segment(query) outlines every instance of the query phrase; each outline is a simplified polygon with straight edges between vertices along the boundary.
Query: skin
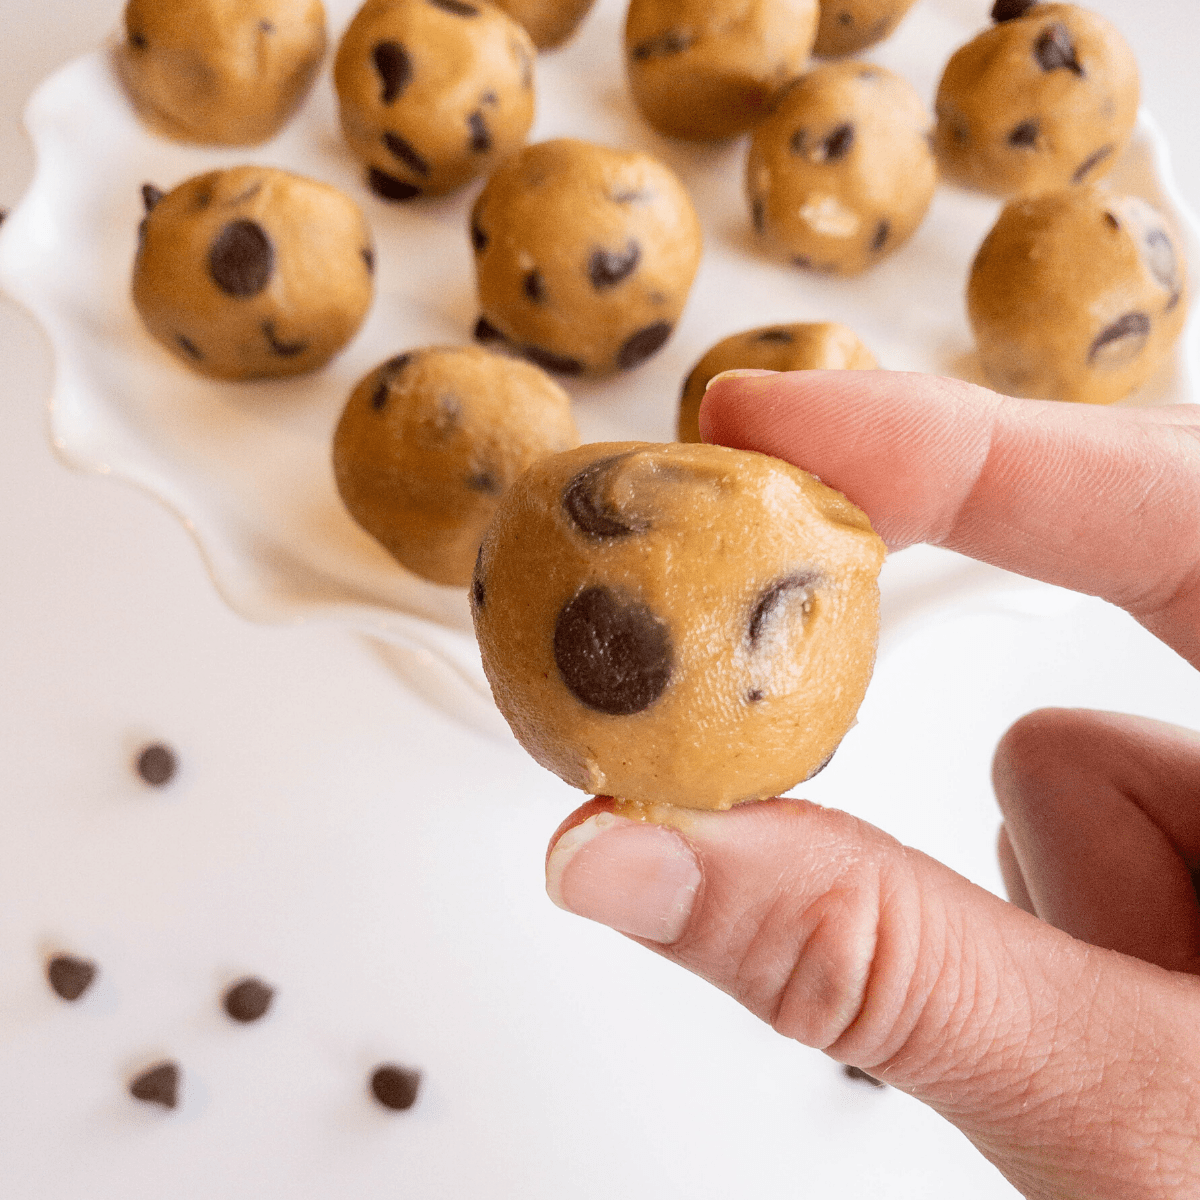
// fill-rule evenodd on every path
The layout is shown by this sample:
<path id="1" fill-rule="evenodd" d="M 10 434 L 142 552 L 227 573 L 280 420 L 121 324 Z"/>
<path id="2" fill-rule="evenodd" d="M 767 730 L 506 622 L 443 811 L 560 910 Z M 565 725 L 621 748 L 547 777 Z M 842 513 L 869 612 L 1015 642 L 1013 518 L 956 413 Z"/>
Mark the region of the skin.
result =
<path id="1" fill-rule="evenodd" d="M 1200 734 L 1154 721 L 1093 711 L 1043 710 L 1024 717 L 1006 733 L 995 754 L 992 779 L 1004 819 L 998 852 L 1011 904 L 859 820 L 806 802 L 774 800 L 722 813 L 692 813 L 663 825 L 626 820 L 602 797 L 584 805 L 556 832 L 547 861 L 547 889 L 560 906 L 614 927 L 728 992 L 780 1032 L 903 1089 L 950 1119 L 1030 1200 L 1182 1200 L 1200 1195 L 1200 910 L 1192 877 L 1200 868 Z M 813 471 L 862 507 L 893 550 L 919 541 L 936 544 L 1117 603 L 1193 665 L 1200 667 L 1200 406 L 1113 410 L 1006 398 L 965 383 L 897 373 L 804 372 L 727 378 L 712 385 L 700 416 L 705 440 L 772 453 Z"/>

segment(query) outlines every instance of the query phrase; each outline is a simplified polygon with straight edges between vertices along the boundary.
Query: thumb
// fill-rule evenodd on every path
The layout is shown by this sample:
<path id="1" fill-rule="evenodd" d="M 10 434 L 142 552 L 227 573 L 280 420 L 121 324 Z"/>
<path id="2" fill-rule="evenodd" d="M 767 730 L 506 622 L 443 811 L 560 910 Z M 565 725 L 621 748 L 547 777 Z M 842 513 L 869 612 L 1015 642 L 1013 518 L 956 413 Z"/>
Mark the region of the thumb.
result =
<path id="1" fill-rule="evenodd" d="M 1029 1198 L 1200 1196 L 1200 1170 L 1194 1141 L 1200 1109 L 1200 995 L 1198 980 L 1074 940 L 852 816 L 802 801 L 776 800 L 717 813 L 676 810 L 670 827 L 629 819 L 600 798 L 585 805 L 557 832 L 547 859 L 547 890 L 559 906 L 616 928 L 717 985 L 788 1037 L 826 1052 L 924 1100 L 948 1118 Z"/>

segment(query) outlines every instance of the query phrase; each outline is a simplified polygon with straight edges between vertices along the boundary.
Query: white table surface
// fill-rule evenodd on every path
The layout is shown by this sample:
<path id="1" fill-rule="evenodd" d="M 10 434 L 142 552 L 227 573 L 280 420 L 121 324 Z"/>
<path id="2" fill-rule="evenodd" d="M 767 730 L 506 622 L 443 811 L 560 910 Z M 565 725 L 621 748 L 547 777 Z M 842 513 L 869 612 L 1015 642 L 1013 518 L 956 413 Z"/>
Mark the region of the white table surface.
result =
<path id="1" fill-rule="evenodd" d="M 1016 1195 L 952 1128 L 903 1095 L 849 1084 L 824 1056 L 782 1041 L 722 996 L 617 936 L 554 910 L 541 891 L 545 839 L 579 796 L 534 765 L 512 742 L 482 737 L 428 706 L 379 650 L 335 628 L 251 626 L 220 602 L 182 525 L 129 486 L 68 470 L 52 457 L 45 435 L 50 358 L 32 322 L 0 302 L 0 562 L 0 1195 L 10 1200 L 412 1197 L 600 1200 L 615 1197 L 997 1198 Z M 1035 619 L 982 613 L 926 625 L 884 656 L 848 748 L 804 794 L 868 818 L 995 891 L 1001 888 L 992 850 L 998 818 L 987 780 L 991 746 L 1015 716 L 1042 705 L 1114 708 L 1200 726 L 1200 680 L 1126 616 L 1095 600 L 1082 600 L 1063 614 Z M 106 37 L 120 17 L 117 0 L 1 0 L 0 206 L 17 202 L 33 168 L 18 118 L 28 94 L 48 72 Z M 1145 101 L 1172 142 L 1180 192 L 1200 210 L 1195 37 L 1173 0 L 1102 0 L 1091 5 L 1120 24 L 1143 64 Z M 363 1096 L 367 1070 L 387 1058 L 424 1070 L 422 1100 L 410 1114 L 386 1115 Z M 124 1092 L 130 1073 L 164 1056 L 185 1068 L 184 1104 L 172 1114 L 144 1110 Z M 275 1011 L 257 1026 L 233 1027 L 217 1007 L 223 985 L 252 971 L 280 987 Z M 99 984 L 74 1007 L 53 997 L 42 978 L 47 953 L 76 950 L 100 962 Z M 178 748 L 182 771 L 170 789 L 152 793 L 128 769 L 132 750 L 155 737 Z"/>

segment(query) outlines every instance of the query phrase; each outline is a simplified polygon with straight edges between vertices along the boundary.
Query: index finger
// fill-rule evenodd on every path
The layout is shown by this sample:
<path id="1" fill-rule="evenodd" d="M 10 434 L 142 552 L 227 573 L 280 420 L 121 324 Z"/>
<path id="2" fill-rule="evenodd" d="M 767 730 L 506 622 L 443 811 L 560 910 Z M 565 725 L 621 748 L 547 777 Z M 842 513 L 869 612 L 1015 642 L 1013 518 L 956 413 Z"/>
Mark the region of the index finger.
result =
<path id="1" fill-rule="evenodd" d="M 876 530 L 893 549 L 919 542 L 936 544 L 1025 575 L 1105 598 L 1122 607 L 1191 662 L 1200 667 L 1200 408 L 1115 409 L 1009 398 L 960 381 L 900 372 L 826 371 L 720 379 L 712 385 L 701 410 L 701 431 L 706 440 L 772 454 L 812 472 L 866 510 Z"/>

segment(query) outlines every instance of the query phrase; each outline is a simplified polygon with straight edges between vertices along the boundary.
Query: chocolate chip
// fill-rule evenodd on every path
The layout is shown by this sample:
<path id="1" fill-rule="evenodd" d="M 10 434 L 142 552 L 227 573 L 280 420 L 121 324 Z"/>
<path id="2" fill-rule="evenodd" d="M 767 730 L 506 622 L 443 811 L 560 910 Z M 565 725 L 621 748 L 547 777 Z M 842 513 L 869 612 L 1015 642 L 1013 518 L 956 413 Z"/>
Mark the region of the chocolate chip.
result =
<path id="1" fill-rule="evenodd" d="M 871 242 L 871 251 L 876 254 L 883 249 L 890 235 L 890 222 L 886 219 L 881 219 L 877 226 Z"/>
<path id="2" fill-rule="evenodd" d="M 1021 122 L 1010 131 L 1007 140 L 1009 145 L 1018 148 L 1031 148 L 1035 146 L 1040 134 L 1040 126 L 1038 120 L 1027 120 Z"/>
<path id="3" fill-rule="evenodd" d="M 373 409 L 378 412 L 383 411 L 386 406 L 390 389 L 413 357 L 412 352 L 394 357 L 386 362 L 380 369 L 377 385 L 370 402 Z"/>
<path id="4" fill-rule="evenodd" d="M 372 52 L 373 63 L 383 85 L 380 99 L 383 104 L 388 105 L 392 104 L 411 81 L 413 71 L 411 59 L 405 47 L 399 43 L 391 40 L 378 42 Z"/>
<path id="5" fill-rule="evenodd" d="M 253 198 L 261 191 L 263 184 L 261 180 L 257 180 L 242 192 L 225 202 L 225 207 L 235 207 L 248 201 Z"/>
<path id="6" fill-rule="evenodd" d="M 992 20 L 997 23 L 1001 23 L 1022 17 L 1038 0 L 995 0 L 991 13 Z"/>
<path id="7" fill-rule="evenodd" d="M 482 94 L 480 98 L 480 103 L 495 107 L 499 104 L 499 97 L 495 91 L 489 90 Z"/>
<path id="8" fill-rule="evenodd" d="M 612 538 L 644 533 L 650 528 L 650 522 L 644 517 L 624 514 L 604 500 L 603 490 L 614 468 L 628 458 L 628 453 L 597 459 L 576 473 L 563 489 L 561 503 L 568 517 L 581 532 L 593 537 Z"/>
<path id="9" fill-rule="evenodd" d="M 368 173 L 368 185 L 375 194 L 385 199 L 395 201 L 402 201 L 412 199 L 421 195 L 421 189 L 410 182 L 400 180 L 372 166 Z"/>
<path id="10" fill-rule="evenodd" d="M 1087 354 L 1087 366 L 1102 369 L 1119 369 L 1134 361 L 1143 349 L 1151 331 L 1151 321 L 1144 312 L 1129 312 L 1108 326 L 1095 338 Z"/>
<path id="11" fill-rule="evenodd" d="M 857 1066 L 846 1065 L 843 1068 L 843 1075 L 848 1079 L 857 1082 L 864 1083 L 876 1088 L 885 1088 L 887 1085 Z"/>
<path id="12" fill-rule="evenodd" d="M 640 262 L 640 246 L 636 240 L 630 239 L 623 250 L 615 251 L 600 249 L 593 251 L 588 264 L 588 276 L 593 288 L 599 292 L 619 284 L 636 270 Z"/>
<path id="13" fill-rule="evenodd" d="M 486 495 L 497 496 L 503 493 L 504 487 L 503 482 L 493 470 L 483 469 L 468 474 L 464 481 L 466 488 L 470 491 Z"/>
<path id="14" fill-rule="evenodd" d="M 823 157 L 825 161 L 839 161 L 847 155 L 853 146 L 855 139 L 855 130 L 852 123 L 846 122 L 834 129 L 825 139 L 823 145 L 824 152 Z"/>
<path id="15" fill-rule="evenodd" d="M 493 143 L 491 134 L 482 111 L 478 110 L 468 115 L 467 122 L 471 135 L 470 148 L 473 153 L 487 153 L 492 149 Z"/>
<path id="16" fill-rule="evenodd" d="M 258 27 L 261 32 L 268 34 L 275 32 L 276 26 L 269 20 L 264 19 L 259 21 Z"/>
<path id="17" fill-rule="evenodd" d="M 853 27 L 854 23 L 853 14 L 843 11 L 838 14 L 837 19 L 839 24 L 844 27 Z"/>
<path id="18" fill-rule="evenodd" d="M 624 597 L 606 586 L 594 586 L 584 589 L 563 607 L 556 622 L 554 637 L 554 659 L 567 689 L 585 706 L 610 715 L 630 715 L 648 708 L 661 696 L 671 678 L 673 651 L 667 626 L 648 607 L 632 597 Z"/>
<path id="19" fill-rule="evenodd" d="M 209 274 L 219 289 L 234 298 L 250 298 L 262 292 L 270 281 L 274 265 L 274 249 L 269 237 L 259 224 L 247 219 L 239 219 L 226 224 L 211 244 L 208 257 Z"/>
<path id="20" fill-rule="evenodd" d="M 1181 291 L 1177 257 L 1172 241 L 1163 229 L 1151 229 L 1144 237 L 1144 256 L 1149 269 L 1159 283 L 1175 297 Z"/>
<path id="21" fill-rule="evenodd" d="M 664 345 L 673 331 L 673 325 L 665 321 L 659 321 L 637 331 L 626 340 L 618 353 L 616 361 L 618 368 L 625 370 L 634 368 L 648 359 Z"/>
<path id="22" fill-rule="evenodd" d="M 812 259 L 806 256 L 800 255 L 792 256 L 791 262 L 796 266 L 805 270 L 811 270 L 815 269 Z"/>
<path id="23" fill-rule="evenodd" d="M 198 188 L 195 192 L 193 199 L 193 205 L 198 212 L 207 209 L 211 203 L 213 198 L 212 188 L 209 184 Z"/>
<path id="24" fill-rule="evenodd" d="M 96 978 L 97 968 L 93 962 L 70 955 L 63 954 L 52 957 L 47 965 L 47 977 L 51 987 L 58 996 L 68 1001 L 74 1001 L 80 998 Z"/>
<path id="25" fill-rule="evenodd" d="M 140 51 L 146 50 L 148 46 L 148 42 L 144 34 L 137 32 L 130 32 L 128 36 L 128 43 L 134 49 Z"/>
<path id="26" fill-rule="evenodd" d="M 1083 68 L 1076 58 L 1075 50 L 1068 31 L 1062 23 L 1056 21 L 1047 26 L 1036 39 L 1034 46 L 1034 56 L 1043 71 L 1047 72 L 1066 67 L 1080 77 L 1084 74 Z"/>
<path id="27" fill-rule="evenodd" d="M 536 268 L 526 274 L 522 281 L 522 290 L 526 297 L 537 304 L 545 301 L 545 287 L 542 275 Z"/>
<path id="28" fill-rule="evenodd" d="M 191 358 L 195 361 L 199 362 L 204 360 L 204 356 L 201 350 L 188 338 L 182 334 L 176 334 L 175 339 L 178 346 Z"/>
<path id="29" fill-rule="evenodd" d="M 1106 223 L 1113 231 L 1119 231 L 1121 227 L 1118 217 L 1112 211 L 1105 211 L 1103 217 Z"/>
<path id="30" fill-rule="evenodd" d="M 482 343 L 502 342 L 507 341 L 506 336 L 488 320 L 486 316 L 480 315 L 473 330 L 473 338 Z"/>
<path id="31" fill-rule="evenodd" d="M 145 1102 L 158 1104 L 173 1110 L 178 1104 L 178 1091 L 180 1079 L 180 1069 L 175 1062 L 164 1062 L 146 1070 L 132 1080 L 129 1087 L 130 1093 L 137 1099 Z"/>
<path id="32" fill-rule="evenodd" d="M 691 35 L 678 30 L 668 30 L 636 44 L 630 51 L 630 57 L 637 62 L 644 62 L 654 58 L 669 57 L 685 52 L 693 43 L 695 39 Z"/>
<path id="33" fill-rule="evenodd" d="M 479 15 L 479 9 L 473 5 L 459 0 L 427 0 L 428 4 L 454 15 L 462 17 L 474 17 Z"/>
<path id="34" fill-rule="evenodd" d="M 489 238 L 487 234 L 476 221 L 472 219 L 470 234 L 473 248 L 476 254 L 484 253 L 489 243 Z"/>
<path id="35" fill-rule="evenodd" d="M 363 248 L 360 252 L 369 275 L 374 275 L 375 269 L 375 257 L 373 249 L 369 248 Z"/>
<path id="36" fill-rule="evenodd" d="M 627 205 L 637 203 L 648 203 L 653 199 L 654 193 L 649 189 L 628 189 L 611 193 L 609 198 L 614 204 Z"/>
<path id="37" fill-rule="evenodd" d="M 166 193 L 155 185 L 150 183 L 143 183 L 141 190 L 141 196 L 143 201 L 144 209 L 147 214 L 151 212 L 164 197 Z"/>
<path id="38" fill-rule="evenodd" d="M 1076 184 L 1081 183 L 1094 168 L 1109 157 L 1113 152 L 1114 146 L 1106 145 L 1096 151 L 1080 164 L 1072 176 L 1072 183 Z"/>
<path id="39" fill-rule="evenodd" d="M 753 227 L 757 233 L 763 234 L 765 230 L 765 202 L 762 197 L 755 197 L 752 202 L 751 206 Z"/>
<path id="40" fill-rule="evenodd" d="M 805 612 L 811 603 L 813 586 L 816 582 L 816 576 L 811 573 L 798 573 L 777 580 L 766 588 L 759 598 L 751 614 L 747 629 L 747 635 L 751 651 L 756 650 L 767 625 L 792 593 L 796 593 Z"/>
<path id="41" fill-rule="evenodd" d="M 279 357 L 288 358 L 296 357 L 308 350 L 308 343 L 302 340 L 288 342 L 280 339 L 277 334 L 274 322 L 265 320 L 260 327 L 272 353 Z"/>
<path id="42" fill-rule="evenodd" d="M 256 1021 L 263 1017 L 268 1011 L 275 995 L 274 989 L 258 978 L 248 977 L 237 982 L 228 989 L 223 998 L 223 1007 L 230 1018 L 241 1023 L 248 1023 Z"/>
<path id="43" fill-rule="evenodd" d="M 371 1092 L 375 1098 L 383 1107 L 397 1111 L 409 1110 L 414 1104 L 418 1096 L 421 1077 L 420 1072 L 390 1064 L 386 1064 L 377 1068 L 372 1075 L 370 1083 Z M 440 3 L 448 3 L 450 0 L 440 0 Z M 430 0 L 431 4 L 439 0 Z"/>
<path id="44" fill-rule="evenodd" d="M 135 762 L 136 771 L 143 781 L 154 787 L 161 787 L 171 782 L 177 771 L 178 766 L 176 754 L 169 746 L 161 743 L 152 743 L 143 748 L 138 755 Z"/>
<path id="45" fill-rule="evenodd" d="M 758 333 L 755 340 L 761 342 L 788 344 L 792 343 L 794 339 L 792 332 L 785 328 L 769 328 Z"/>
<path id="46" fill-rule="evenodd" d="M 482 568 L 482 546 L 477 556 L 472 583 L 471 595 L 473 603 L 476 608 L 484 607 L 486 599 L 486 591 L 481 572 Z"/>
<path id="47" fill-rule="evenodd" d="M 746 695 L 746 703 L 757 703 L 763 700 L 765 695 L 764 691 L 757 688 L 749 690 Z"/>
<path id="48" fill-rule="evenodd" d="M 569 376 L 575 376 L 583 374 L 585 370 L 584 364 L 578 360 L 569 356 L 561 355 L 537 346 L 525 346 L 521 348 L 521 354 L 531 361 L 549 371 Z"/>
<path id="49" fill-rule="evenodd" d="M 415 149 L 410 143 L 398 135 L 390 131 L 386 131 L 381 138 L 391 154 L 399 161 L 403 163 L 416 173 L 424 177 L 430 175 L 430 165 Z"/>

